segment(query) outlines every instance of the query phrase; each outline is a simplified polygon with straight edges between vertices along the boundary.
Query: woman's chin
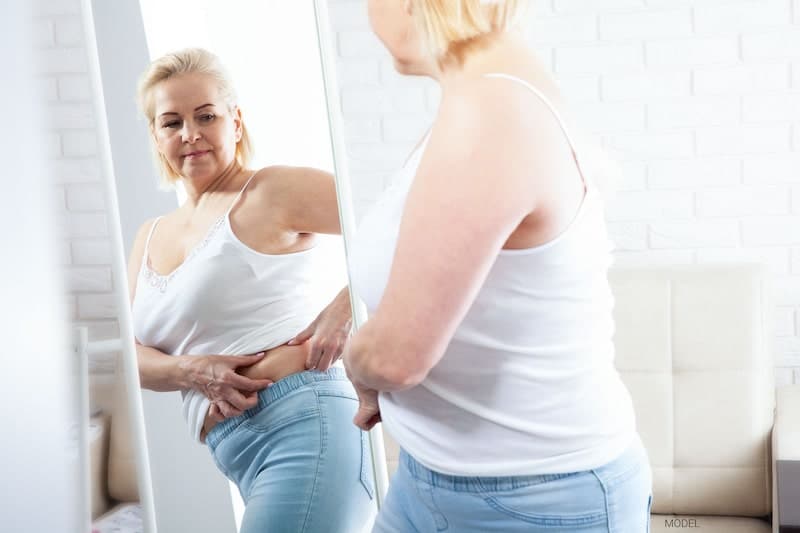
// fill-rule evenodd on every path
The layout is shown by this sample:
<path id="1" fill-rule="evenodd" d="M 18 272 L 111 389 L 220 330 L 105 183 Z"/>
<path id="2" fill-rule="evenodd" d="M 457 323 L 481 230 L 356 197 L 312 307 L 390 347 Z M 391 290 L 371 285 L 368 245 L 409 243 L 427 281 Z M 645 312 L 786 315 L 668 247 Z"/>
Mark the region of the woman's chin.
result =
<path id="1" fill-rule="evenodd" d="M 192 181 L 197 180 L 202 180 L 208 178 L 212 174 L 210 165 L 200 165 L 193 163 L 186 164 L 184 163 L 181 174 L 184 178 Z"/>

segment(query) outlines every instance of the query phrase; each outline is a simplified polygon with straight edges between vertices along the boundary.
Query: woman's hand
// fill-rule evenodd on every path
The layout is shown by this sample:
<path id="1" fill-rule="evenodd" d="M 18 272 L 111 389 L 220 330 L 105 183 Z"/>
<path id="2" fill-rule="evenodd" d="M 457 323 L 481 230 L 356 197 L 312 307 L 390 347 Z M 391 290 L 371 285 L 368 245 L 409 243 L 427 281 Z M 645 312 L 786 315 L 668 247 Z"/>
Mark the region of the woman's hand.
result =
<path id="1" fill-rule="evenodd" d="M 309 326 L 287 343 L 289 345 L 298 345 L 310 341 L 311 344 L 306 362 L 306 368 L 326 371 L 341 355 L 345 344 L 349 336 L 352 324 L 352 310 L 349 297 L 349 291 L 346 286 L 337 296 L 319 315 Z"/>
<path id="2" fill-rule="evenodd" d="M 264 379 L 252 379 L 236 373 L 237 368 L 249 366 L 263 360 L 265 351 L 258 354 L 241 356 L 223 355 L 188 356 L 187 363 L 193 388 L 203 393 L 212 403 L 212 409 L 208 412 L 211 416 L 218 411 L 221 417 L 226 418 L 241 415 L 244 411 L 258 404 L 257 392 L 272 384 L 272 380 Z"/>
<path id="3" fill-rule="evenodd" d="M 378 391 L 361 386 L 354 383 L 354 387 L 358 396 L 359 402 L 359 408 L 353 420 L 354 424 L 363 430 L 367 431 L 373 428 L 379 422 L 381 422 L 381 418 L 378 401 Z"/>

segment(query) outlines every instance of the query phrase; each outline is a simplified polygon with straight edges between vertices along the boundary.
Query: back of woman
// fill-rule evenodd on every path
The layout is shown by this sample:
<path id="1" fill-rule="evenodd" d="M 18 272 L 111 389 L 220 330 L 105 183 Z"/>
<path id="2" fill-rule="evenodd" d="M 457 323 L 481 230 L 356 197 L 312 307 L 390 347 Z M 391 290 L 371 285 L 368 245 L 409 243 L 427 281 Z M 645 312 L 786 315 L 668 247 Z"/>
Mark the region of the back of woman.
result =
<path id="1" fill-rule="evenodd" d="M 606 275 L 612 258 L 601 197 L 586 170 L 556 103 L 555 84 L 519 36 L 510 30 L 519 2 L 431 1 L 398 2 L 375 0 L 370 3 L 373 27 L 403 73 L 429 75 L 441 83 L 442 99 L 432 130 L 373 210 L 368 212 L 359 228 L 351 269 L 354 288 L 374 314 L 353 341 L 345 360 L 364 406 L 372 391 L 380 391 L 379 415 L 402 448 L 401 463 L 375 531 L 453 527 L 456 531 L 646 531 L 651 478 L 646 455 L 637 435 L 630 396 L 614 367 L 612 297 Z M 378 346 L 398 346 L 378 356 Z"/>

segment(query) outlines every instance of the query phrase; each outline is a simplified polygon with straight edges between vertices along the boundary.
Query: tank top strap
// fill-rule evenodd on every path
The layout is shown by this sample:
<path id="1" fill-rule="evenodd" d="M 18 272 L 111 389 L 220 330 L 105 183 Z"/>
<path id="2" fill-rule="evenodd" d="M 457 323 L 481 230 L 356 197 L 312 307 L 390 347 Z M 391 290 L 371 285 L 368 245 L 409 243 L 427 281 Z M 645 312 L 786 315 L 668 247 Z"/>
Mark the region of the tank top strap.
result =
<path id="1" fill-rule="evenodd" d="M 588 187 L 587 179 L 583 172 L 576 152 L 575 145 L 567 127 L 559 112 L 549 99 L 537 88 L 529 82 L 518 77 L 503 73 L 489 73 L 482 76 L 488 78 L 499 78 L 504 79 L 521 84 L 527 88 L 542 100 L 552 113 L 563 132 L 569 146 L 580 176 L 585 187 Z"/>
<path id="2" fill-rule="evenodd" d="M 154 233 L 156 227 L 160 220 L 161 220 L 162 216 L 156 217 L 151 226 L 150 230 L 146 239 L 143 257 L 143 265 L 148 260 L 149 256 L 149 247 L 151 239 Z"/>
<path id="3" fill-rule="evenodd" d="M 244 192 L 258 172 L 257 170 L 249 177 L 241 189 L 232 202 L 225 215 L 226 217 L 230 215 L 231 212 L 238 202 Z"/>

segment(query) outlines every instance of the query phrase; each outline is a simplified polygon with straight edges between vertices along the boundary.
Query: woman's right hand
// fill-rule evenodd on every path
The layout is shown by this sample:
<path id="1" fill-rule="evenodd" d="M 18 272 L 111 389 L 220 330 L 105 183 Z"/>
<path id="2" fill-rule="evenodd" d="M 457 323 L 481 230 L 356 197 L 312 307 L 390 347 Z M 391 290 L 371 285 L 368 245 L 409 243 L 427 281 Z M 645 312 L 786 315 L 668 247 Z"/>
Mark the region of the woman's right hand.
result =
<path id="1" fill-rule="evenodd" d="M 228 418 L 241 415 L 244 411 L 257 405 L 258 399 L 256 393 L 272 384 L 272 380 L 264 379 L 254 379 L 241 375 L 236 372 L 238 368 L 250 366 L 262 360 L 266 352 L 261 352 L 254 355 L 235 356 L 231 355 L 219 355 L 189 356 L 187 365 L 189 369 L 190 378 L 193 388 L 204 394 L 217 408 L 224 418 Z"/>
<path id="2" fill-rule="evenodd" d="M 359 407 L 353 421 L 356 426 L 365 431 L 370 431 L 378 422 L 382 422 L 378 400 L 378 391 L 353 383 L 359 402 Z"/>

